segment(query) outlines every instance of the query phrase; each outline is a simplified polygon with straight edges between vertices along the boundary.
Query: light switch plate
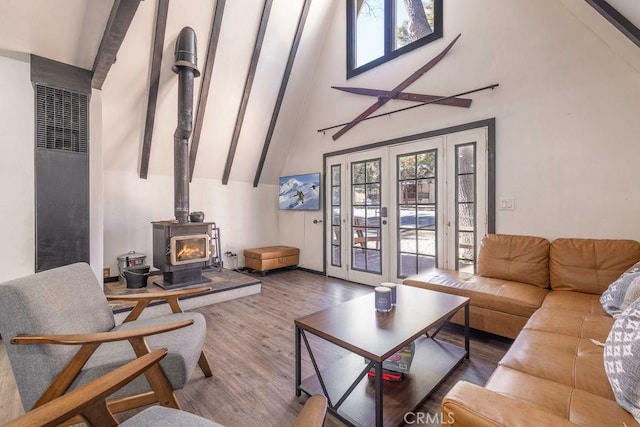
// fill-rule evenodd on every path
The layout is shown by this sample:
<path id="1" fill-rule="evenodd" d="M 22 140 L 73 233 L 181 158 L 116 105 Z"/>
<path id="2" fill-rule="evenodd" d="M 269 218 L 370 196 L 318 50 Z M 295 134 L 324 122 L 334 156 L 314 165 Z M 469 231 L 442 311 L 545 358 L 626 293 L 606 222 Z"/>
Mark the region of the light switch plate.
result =
<path id="1" fill-rule="evenodd" d="M 515 210 L 515 200 L 512 198 L 501 198 L 500 201 L 500 210 Z"/>

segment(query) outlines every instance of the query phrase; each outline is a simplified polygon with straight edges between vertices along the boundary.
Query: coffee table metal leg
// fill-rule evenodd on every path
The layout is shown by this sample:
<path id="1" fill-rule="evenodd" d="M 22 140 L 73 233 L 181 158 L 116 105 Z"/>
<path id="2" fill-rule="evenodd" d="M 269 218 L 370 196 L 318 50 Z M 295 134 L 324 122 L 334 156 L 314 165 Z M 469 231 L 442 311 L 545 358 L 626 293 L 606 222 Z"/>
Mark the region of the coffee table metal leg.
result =
<path id="1" fill-rule="evenodd" d="M 465 342 L 465 346 L 466 354 L 465 358 L 468 359 L 470 358 L 470 348 L 469 335 L 470 331 L 469 322 L 469 309 L 470 307 L 468 303 L 465 306 L 464 310 L 465 322 L 464 328 Z"/>
<path id="2" fill-rule="evenodd" d="M 382 375 L 382 362 L 375 362 L 375 409 L 376 427 L 383 427 L 383 401 L 382 382 L 383 384 Z"/>
<path id="3" fill-rule="evenodd" d="M 301 392 L 300 388 L 301 384 L 301 345 L 300 338 L 301 330 L 298 326 L 295 329 L 295 372 L 296 392 L 296 396 L 301 396 Z"/>

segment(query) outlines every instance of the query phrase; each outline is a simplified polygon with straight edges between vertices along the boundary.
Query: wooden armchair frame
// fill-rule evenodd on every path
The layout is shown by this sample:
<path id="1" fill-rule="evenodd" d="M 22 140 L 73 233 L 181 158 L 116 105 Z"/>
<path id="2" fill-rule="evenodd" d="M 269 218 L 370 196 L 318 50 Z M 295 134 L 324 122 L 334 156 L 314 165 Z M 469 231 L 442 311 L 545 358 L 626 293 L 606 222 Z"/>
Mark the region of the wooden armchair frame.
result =
<path id="1" fill-rule="evenodd" d="M 106 398 L 141 374 L 158 367 L 158 363 L 167 353 L 167 349 L 161 348 L 140 357 L 131 362 L 104 375 L 54 400 L 32 410 L 3 426 L 6 427 L 41 426 L 48 427 L 80 420 L 91 426 L 101 426 L 110 427 L 119 425 L 106 402 Z M 327 399 L 321 395 L 315 395 L 308 398 L 293 427 L 321 427 L 325 418 L 327 406 Z M 144 411 L 136 416 L 144 417 Z"/>
<path id="2" fill-rule="evenodd" d="M 81 345 L 80 349 L 40 397 L 32 408 L 37 408 L 65 394 L 85 364 L 98 347 L 103 343 L 128 340 L 138 358 L 151 352 L 144 338 L 148 336 L 178 329 L 194 324 L 191 319 L 166 325 L 126 331 L 105 332 L 86 334 L 52 335 L 43 335 L 21 334 L 10 340 L 11 344 L 18 345 L 44 344 L 67 345 Z M 181 409 L 166 375 L 158 365 L 148 370 L 145 375 L 153 391 L 112 400 L 108 402 L 110 409 L 115 413 L 154 403 L 159 403 L 164 406 Z"/>
<path id="3" fill-rule="evenodd" d="M 138 358 L 150 353 L 150 349 L 145 341 L 145 337 L 182 328 L 193 324 L 192 319 L 161 326 L 119 331 L 93 333 L 89 334 L 43 335 L 23 334 L 15 336 L 10 342 L 16 345 L 44 344 L 67 345 L 80 345 L 81 347 L 64 369 L 60 372 L 34 405 L 34 409 L 39 407 L 65 394 L 90 357 L 102 343 L 128 340 Z M 168 379 L 157 363 L 144 372 L 152 391 L 136 395 L 113 399 L 107 402 L 110 411 L 117 413 L 156 403 L 177 409 L 181 409 Z M 165 293 L 153 293 L 112 296 L 107 296 L 107 300 L 118 300 L 137 301 L 136 305 L 123 322 L 135 321 L 151 301 L 166 300 L 174 313 L 182 313 L 178 298 L 195 295 L 210 291 L 210 287 L 199 288 L 179 290 Z M 202 351 L 198 363 L 205 376 L 212 377 L 212 372 L 205 354 Z"/>
<path id="4" fill-rule="evenodd" d="M 35 408 L 18 418 L 8 423 L 3 427 L 42 426 L 48 427 L 62 424 L 79 416 L 91 426 L 114 426 L 118 425 L 106 402 L 106 398 L 139 375 L 145 373 L 154 368 L 159 368 L 157 362 L 167 355 L 167 349 L 162 348 L 146 354 L 123 366 L 52 401 Z"/>
<path id="5" fill-rule="evenodd" d="M 136 301 L 135 306 L 123 321 L 123 323 L 135 320 L 139 318 L 145 308 L 153 301 L 166 301 L 169 305 L 173 313 L 184 313 L 179 303 L 179 298 L 198 295 L 211 291 L 212 287 L 201 287 L 172 291 L 134 294 L 124 295 L 107 295 L 107 301 Z M 203 350 L 197 363 L 206 377 L 211 377 L 212 373 L 210 364 Z"/>

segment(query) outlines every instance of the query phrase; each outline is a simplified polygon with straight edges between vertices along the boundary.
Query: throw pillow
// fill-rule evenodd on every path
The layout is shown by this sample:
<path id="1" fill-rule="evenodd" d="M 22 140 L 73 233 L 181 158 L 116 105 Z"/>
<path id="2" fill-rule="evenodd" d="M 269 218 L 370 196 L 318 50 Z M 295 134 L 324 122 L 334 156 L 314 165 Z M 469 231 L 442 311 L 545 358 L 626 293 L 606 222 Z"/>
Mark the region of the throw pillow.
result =
<path id="1" fill-rule="evenodd" d="M 635 264 L 623 273 L 622 276 L 629 274 L 638 273 L 640 273 L 640 262 L 638 262 Z"/>
<path id="2" fill-rule="evenodd" d="M 618 404 L 633 415 L 640 424 L 640 299 L 631 304 L 616 320 L 605 343 L 604 356 L 604 367 Z"/>
<path id="3" fill-rule="evenodd" d="M 601 295 L 600 302 L 604 310 L 611 316 L 616 317 L 637 298 L 637 286 L 640 286 L 640 283 L 634 283 L 636 279 L 640 280 L 640 262 L 638 262 L 623 273 L 617 280 L 610 284 L 607 290 Z M 633 293 L 628 294 L 629 290 Z M 631 286 L 633 282 L 634 286 Z"/>

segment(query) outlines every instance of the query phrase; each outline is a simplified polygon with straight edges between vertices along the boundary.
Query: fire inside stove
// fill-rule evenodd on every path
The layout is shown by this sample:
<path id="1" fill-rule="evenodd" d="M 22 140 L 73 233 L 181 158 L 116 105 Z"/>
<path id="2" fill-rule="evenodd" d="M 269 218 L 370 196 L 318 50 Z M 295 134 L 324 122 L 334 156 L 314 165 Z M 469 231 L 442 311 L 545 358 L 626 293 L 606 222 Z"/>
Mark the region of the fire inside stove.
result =
<path id="1" fill-rule="evenodd" d="M 170 259 L 172 265 L 178 265 L 204 261 L 208 260 L 211 256 L 209 243 L 210 237 L 206 234 L 201 234 L 199 235 L 177 236 L 171 237 L 170 242 Z"/>

